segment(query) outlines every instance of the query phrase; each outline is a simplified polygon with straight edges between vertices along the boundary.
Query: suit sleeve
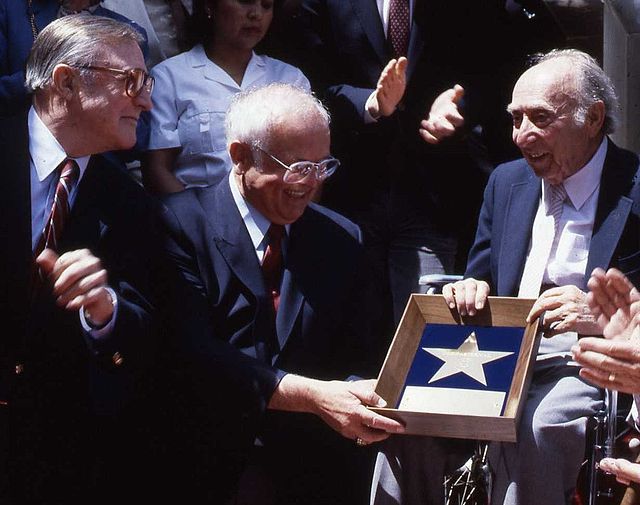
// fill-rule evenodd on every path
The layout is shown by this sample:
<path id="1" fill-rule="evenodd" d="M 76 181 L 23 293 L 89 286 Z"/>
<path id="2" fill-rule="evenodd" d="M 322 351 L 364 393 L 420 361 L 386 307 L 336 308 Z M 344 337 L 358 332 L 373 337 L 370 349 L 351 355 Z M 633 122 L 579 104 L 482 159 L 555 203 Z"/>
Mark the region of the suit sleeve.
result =
<path id="1" fill-rule="evenodd" d="M 218 338 L 210 316 L 209 294 L 197 266 L 192 243 L 184 236 L 179 218 L 166 206 L 163 210 L 163 219 L 165 227 L 165 248 L 168 254 L 167 270 L 170 280 L 163 311 L 168 324 L 167 345 L 171 361 L 168 365 L 187 380 L 188 386 L 195 395 L 197 402 L 213 416 L 219 416 L 220 406 L 224 405 L 229 418 L 239 418 L 245 421 L 241 424 L 248 429 L 246 440 L 253 439 L 255 424 L 260 419 L 274 390 L 284 374 L 241 352 L 225 340 Z"/>
<path id="2" fill-rule="evenodd" d="M 336 47 L 331 30 L 331 20 L 324 0 L 306 0 L 302 3 L 297 21 L 294 28 L 295 40 L 300 40 L 299 53 L 295 56 L 297 63 L 309 78 L 315 91 L 326 101 L 332 111 L 337 111 L 340 121 L 346 121 L 352 124 L 360 124 L 364 122 L 365 103 L 375 88 L 353 86 L 341 81 L 340 62 L 336 60 L 340 57 L 340 50 Z"/>
<path id="3" fill-rule="evenodd" d="M 496 172 L 493 172 L 485 188 L 483 201 L 479 216 L 477 229 L 474 242 L 470 250 L 464 277 L 472 277 L 479 280 L 485 280 L 490 286 L 494 285 L 491 274 L 492 237 L 493 229 L 493 215 L 496 178 Z"/>

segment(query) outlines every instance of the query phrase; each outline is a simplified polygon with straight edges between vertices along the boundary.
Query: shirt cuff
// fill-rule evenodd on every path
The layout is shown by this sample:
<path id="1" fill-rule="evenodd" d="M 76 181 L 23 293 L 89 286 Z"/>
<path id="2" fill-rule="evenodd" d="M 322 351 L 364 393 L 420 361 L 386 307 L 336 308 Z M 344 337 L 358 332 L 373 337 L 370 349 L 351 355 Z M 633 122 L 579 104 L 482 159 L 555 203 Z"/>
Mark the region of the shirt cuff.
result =
<path id="1" fill-rule="evenodd" d="M 374 98 L 376 92 L 374 91 L 369 97 L 366 102 L 365 105 L 364 116 L 364 120 L 365 124 L 369 124 L 377 122 L 377 121 L 379 119 L 379 115 L 378 117 L 374 117 L 369 111 L 369 105 L 372 101 Z"/>
<path id="2" fill-rule="evenodd" d="M 82 327 L 89 337 L 95 340 L 100 340 L 110 335 L 115 325 L 118 311 L 118 299 L 114 290 L 109 287 L 105 287 L 111 297 L 113 305 L 113 313 L 111 319 L 105 325 L 98 327 L 91 325 L 84 315 L 84 307 L 80 307 L 79 314 Z"/>

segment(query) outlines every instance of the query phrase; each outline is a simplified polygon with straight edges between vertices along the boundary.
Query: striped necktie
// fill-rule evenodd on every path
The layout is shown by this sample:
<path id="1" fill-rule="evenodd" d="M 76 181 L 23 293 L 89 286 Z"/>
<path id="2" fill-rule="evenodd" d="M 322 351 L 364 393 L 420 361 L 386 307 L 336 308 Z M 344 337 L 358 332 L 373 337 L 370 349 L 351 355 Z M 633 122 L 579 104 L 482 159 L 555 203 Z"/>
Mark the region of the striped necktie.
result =
<path id="1" fill-rule="evenodd" d="M 552 250 L 556 247 L 560 237 L 561 231 L 559 228 L 560 220 L 567 194 L 563 184 L 557 185 L 548 185 L 545 193 L 544 206 L 544 212 L 546 216 L 552 217 L 553 221 L 553 229 L 551 229 L 551 223 L 545 224 L 544 229 L 545 233 L 538 237 L 538 242 L 532 245 L 531 250 L 527 259 L 525 265 L 518 295 L 519 297 L 538 298 L 547 264 Z"/>
<path id="2" fill-rule="evenodd" d="M 50 248 L 57 251 L 59 242 L 70 213 L 70 195 L 78 181 L 79 173 L 79 168 L 75 160 L 70 159 L 66 159 L 57 169 L 59 176 L 50 212 L 45 223 L 42 235 L 36 247 L 34 254 L 35 259 L 46 248 Z"/>

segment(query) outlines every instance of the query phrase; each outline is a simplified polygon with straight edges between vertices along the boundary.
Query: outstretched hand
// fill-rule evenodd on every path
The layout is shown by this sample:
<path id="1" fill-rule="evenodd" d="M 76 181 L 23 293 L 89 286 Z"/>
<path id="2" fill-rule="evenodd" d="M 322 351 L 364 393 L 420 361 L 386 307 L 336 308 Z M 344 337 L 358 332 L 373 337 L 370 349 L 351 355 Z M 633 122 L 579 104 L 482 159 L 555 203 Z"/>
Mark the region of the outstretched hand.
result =
<path id="1" fill-rule="evenodd" d="M 427 119 L 422 120 L 420 125 L 419 134 L 427 143 L 436 144 L 445 138 L 454 134 L 457 128 L 461 127 L 464 123 L 464 119 L 458 107 L 464 95 L 464 88 L 457 84 L 455 86 L 441 93 L 434 101 L 430 109 Z"/>
<path id="2" fill-rule="evenodd" d="M 375 118 L 382 116 L 387 117 L 393 113 L 404 94 L 406 87 L 406 69 L 408 61 L 404 56 L 397 59 L 391 59 L 384 68 L 381 73 L 375 90 L 367 102 L 367 109 L 371 116 Z"/>
<path id="3" fill-rule="evenodd" d="M 633 394 L 640 394 L 640 330 L 638 323 L 640 316 L 640 294 L 624 274 L 613 268 L 607 271 L 597 268 L 593 272 L 588 283 L 590 291 L 587 297 L 587 302 L 605 338 L 581 338 L 572 349 L 573 357 L 582 367 L 580 374 L 584 379 L 600 387 L 613 389 Z"/>
<path id="4" fill-rule="evenodd" d="M 600 268 L 596 268 L 589 279 L 588 284 L 590 291 L 587 297 L 587 302 L 592 312 L 596 315 L 597 321 L 603 333 L 606 338 L 630 339 L 634 332 L 638 332 L 638 323 L 637 319 L 640 312 L 640 294 L 624 274 L 615 268 L 611 268 L 606 272 Z"/>

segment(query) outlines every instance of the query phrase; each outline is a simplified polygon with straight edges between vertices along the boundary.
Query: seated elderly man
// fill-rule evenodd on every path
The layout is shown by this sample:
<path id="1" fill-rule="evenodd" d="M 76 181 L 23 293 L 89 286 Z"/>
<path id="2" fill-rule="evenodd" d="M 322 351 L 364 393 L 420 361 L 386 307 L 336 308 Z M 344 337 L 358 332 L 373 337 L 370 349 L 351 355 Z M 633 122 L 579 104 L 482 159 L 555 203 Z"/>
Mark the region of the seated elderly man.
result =
<path id="1" fill-rule="evenodd" d="M 343 381 L 352 374 L 370 374 L 379 364 L 368 364 L 371 334 L 367 329 L 367 276 L 358 228 L 344 217 L 310 202 L 315 190 L 337 169 L 339 162 L 330 156 L 329 114 L 314 96 L 292 85 L 274 84 L 238 94 L 228 110 L 226 124 L 229 151 L 233 164 L 231 174 L 215 186 L 192 189 L 166 197 L 165 219 L 168 230 L 168 250 L 191 289 L 174 292 L 175 302 L 188 311 L 178 322 L 172 364 L 189 401 L 188 415 L 171 425 L 185 428 L 179 442 L 183 455 L 191 438 L 193 453 L 181 461 L 180 475 L 202 502 L 221 503 L 229 496 L 224 488 L 232 488 L 232 503 L 366 504 L 373 452 L 362 446 L 403 430 L 402 425 L 368 410 L 366 406 L 384 404 L 374 392 L 375 380 Z"/>
<path id="2" fill-rule="evenodd" d="M 616 266 L 626 272 L 637 272 L 640 259 L 638 157 L 615 146 L 606 136 L 614 131 L 617 102 L 611 82 L 593 58 L 577 50 L 556 50 L 538 57 L 534 65 L 522 74 L 515 85 L 508 110 L 513 118 L 513 139 L 524 157 L 495 168 L 486 188 L 475 241 L 470 253 L 464 280 L 445 286 L 442 292 L 450 307 L 465 316 L 482 309 L 488 295 L 537 298 L 527 320 L 540 317 L 545 338 L 541 342 L 528 397 L 518 431 L 518 443 L 490 443 L 489 460 L 494 472 L 492 504 L 565 504 L 571 495 L 585 451 L 586 420 L 602 406 L 602 391 L 582 380 L 569 352 L 579 334 L 600 334 L 600 329 L 588 306 L 585 292 L 590 272 L 596 267 Z M 379 455 L 371 503 L 439 503 L 442 499 L 442 467 L 428 454 L 447 453 L 447 439 L 410 439 L 394 436 Z"/>

